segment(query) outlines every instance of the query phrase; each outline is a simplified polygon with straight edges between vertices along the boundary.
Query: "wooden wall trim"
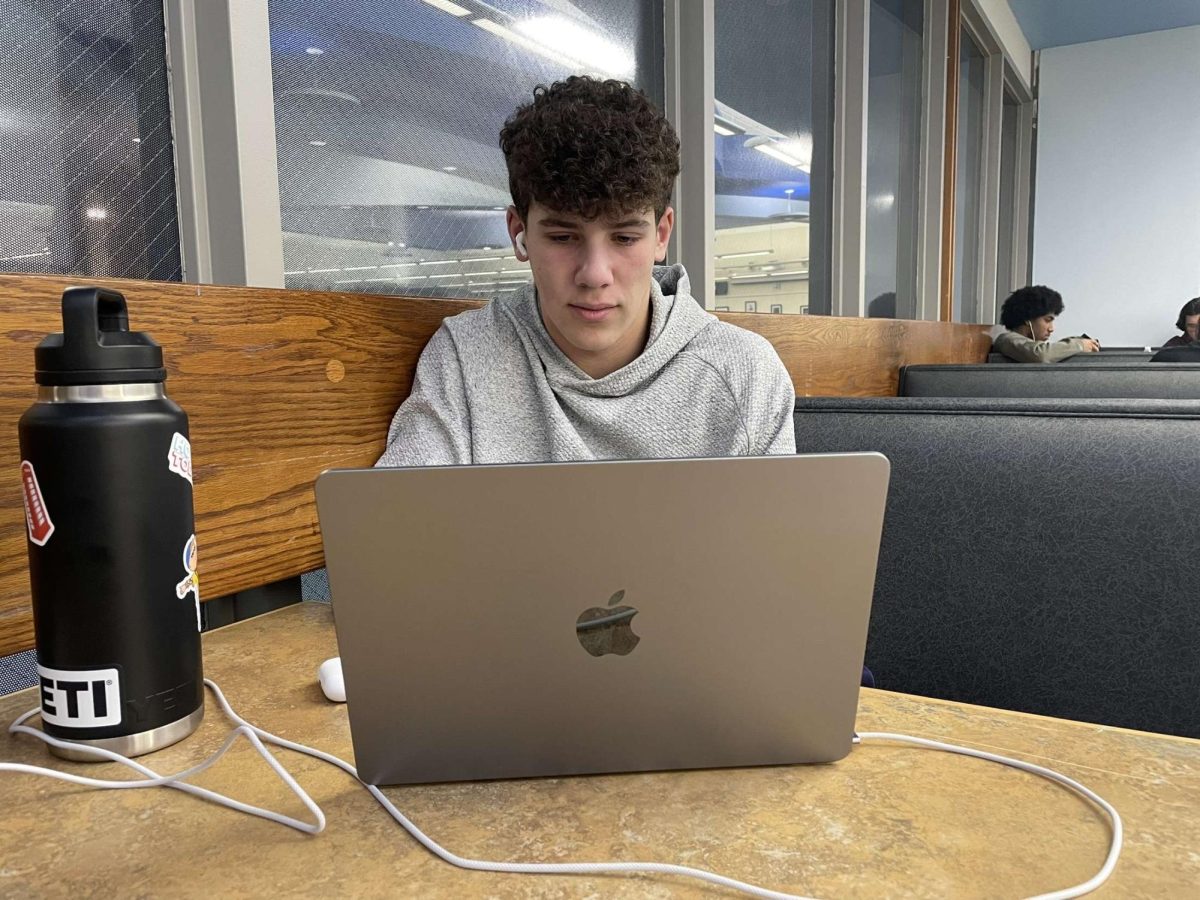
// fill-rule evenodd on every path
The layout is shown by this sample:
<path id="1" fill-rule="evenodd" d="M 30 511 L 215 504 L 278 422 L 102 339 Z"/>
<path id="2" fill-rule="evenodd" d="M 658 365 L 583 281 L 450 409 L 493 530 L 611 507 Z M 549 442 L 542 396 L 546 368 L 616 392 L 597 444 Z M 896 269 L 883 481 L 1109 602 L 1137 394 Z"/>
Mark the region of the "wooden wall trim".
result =
<path id="1" fill-rule="evenodd" d="M 214 598 L 318 568 L 324 562 L 311 483 L 324 468 L 370 466 L 382 450 L 390 417 L 409 390 L 419 353 L 445 316 L 482 305 L 476 302 L 98 279 L 85 282 L 120 290 L 128 301 L 131 329 L 149 332 L 163 347 L 168 372 L 167 391 L 190 415 L 202 597 Z M 989 342 L 980 326 L 902 321 L 728 313 L 720 317 L 766 336 L 778 348 L 800 395 L 895 395 L 899 365 L 914 362 L 973 362 L 985 359 Z M 33 349 L 47 333 L 61 331 L 61 292 L 82 280 L 55 276 L 0 275 L 0 471 L 10 473 L 0 479 L 0 656 L 32 647 L 25 527 L 18 470 L 17 420 L 34 400 Z"/>

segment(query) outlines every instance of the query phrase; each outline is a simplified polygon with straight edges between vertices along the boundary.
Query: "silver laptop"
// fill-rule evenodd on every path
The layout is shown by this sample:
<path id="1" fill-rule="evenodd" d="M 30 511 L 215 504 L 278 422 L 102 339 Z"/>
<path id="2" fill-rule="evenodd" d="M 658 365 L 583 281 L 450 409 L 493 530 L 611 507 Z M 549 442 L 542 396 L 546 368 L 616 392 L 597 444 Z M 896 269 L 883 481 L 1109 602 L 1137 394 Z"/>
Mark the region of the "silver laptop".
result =
<path id="1" fill-rule="evenodd" d="M 604 462 L 326 471 L 317 481 L 316 491 L 358 772 L 367 783 L 386 784 L 836 761 L 851 745 L 890 466 L 885 456 L 866 453 L 752 458 Z"/>

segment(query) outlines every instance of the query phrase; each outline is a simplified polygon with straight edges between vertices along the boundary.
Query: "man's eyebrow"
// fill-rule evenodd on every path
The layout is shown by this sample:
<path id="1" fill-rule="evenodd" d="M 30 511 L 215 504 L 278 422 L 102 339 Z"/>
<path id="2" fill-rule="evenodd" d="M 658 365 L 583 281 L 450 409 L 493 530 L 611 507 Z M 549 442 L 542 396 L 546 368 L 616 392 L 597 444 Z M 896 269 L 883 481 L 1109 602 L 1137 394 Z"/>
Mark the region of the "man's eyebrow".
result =
<path id="1" fill-rule="evenodd" d="M 576 229 L 582 227 L 583 223 L 579 221 L 552 217 L 547 217 L 537 220 L 540 226 L 548 228 L 559 228 Z M 632 229 L 649 230 L 650 224 L 642 218 L 624 220 L 619 222 L 606 222 L 605 227 L 611 229 L 619 229 L 628 230 Z"/>
<path id="2" fill-rule="evenodd" d="M 538 224 L 544 227 L 571 228 L 580 228 L 582 223 L 572 220 L 547 217 L 539 220 Z"/>

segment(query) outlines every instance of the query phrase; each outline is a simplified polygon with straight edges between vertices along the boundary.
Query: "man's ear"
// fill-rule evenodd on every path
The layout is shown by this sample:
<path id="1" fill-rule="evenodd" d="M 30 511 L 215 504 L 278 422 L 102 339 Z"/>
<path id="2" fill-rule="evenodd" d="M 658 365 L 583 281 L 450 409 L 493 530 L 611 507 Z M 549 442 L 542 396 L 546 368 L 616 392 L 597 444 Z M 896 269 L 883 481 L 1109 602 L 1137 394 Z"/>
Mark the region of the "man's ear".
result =
<path id="1" fill-rule="evenodd" d="M 655 260 L 662 263 L 666 257 L 668 242 L 673 229 L 674 221 L 674 209 L 668 205 L 656 226 L 656 239 Z"/>
<path id="2" fill-rule="evenodd" d="M 506 225 L 514 250 L 517 260 L 521 262 L 528 262 L 529 258 L 527 247 L 526 227 L 515 206 L 509 205 L 506 212 Z"/>

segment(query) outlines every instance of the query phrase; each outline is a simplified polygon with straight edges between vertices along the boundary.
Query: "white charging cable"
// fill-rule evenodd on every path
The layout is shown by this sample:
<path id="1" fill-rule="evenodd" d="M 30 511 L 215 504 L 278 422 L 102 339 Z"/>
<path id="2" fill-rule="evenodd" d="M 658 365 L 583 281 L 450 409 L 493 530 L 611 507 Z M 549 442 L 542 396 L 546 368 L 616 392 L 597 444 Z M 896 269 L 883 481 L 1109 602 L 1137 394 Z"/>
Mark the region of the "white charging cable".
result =
<path id="1" fill-rule="evenodd" d="M 215 682 L 205 679 L 225 714 L 237 724 L 220 749 L 202 763 L 172 775 L 161 775 L 133 760 L 116 753 L 90 745 L 57 739 L 23 723 L 40 711 L 35 708 L 15 719 L 8 732 L 27 734 L 56 747 L 83 751 L 130 767 L 147 778 L 136 780 L 111 780 L 90 778 L 39 766 L 0 762 L 0 770 L 46 776 L 77 784 L 104 789 L 135 789 L 165 786 L 184 791 L 225 806 L 273 821 L 309 834 L 319 834 L 327 824 L 323 812 L 266 747 L 265 743 L 302 753 L 334 765 L 358 780 L 411 836 L 445 862 L 466 869 L 504 873 L 578 875 L 648 873 L 689 877 L 770 900 L 811 900 L 797 895 L 779 892 L 697 868 L 656 862 L 552 863 L 511 863 L 476 860 L 456 855 L 437 844 L 394 806 L 378 787 L 362 782 L 353 766 L 335 756 L 276 736 L 246 721 L 236 714 Z M 183 781 L 215 764 L 241 735 L 245 737 L 314 816 L 312 824 L 248 804 Z M 886 733 L 863 733 L 860 740 L 901 742 L 993 761 L 1046 777 L 1072 790 L 1099 806 L 1108 816 L 1112 825 L 1110 849 L 1103 867 L 1092 879 L 1073 887 L 1037 896 L 1034 900 L 1066 900 L 1092 892 L 1111 875 L 1122 847 L 1123 826 L 1120 816 L 1112 806 L 1085 786 L 1050 769 L 999 755 L 915 737 Z"/>

